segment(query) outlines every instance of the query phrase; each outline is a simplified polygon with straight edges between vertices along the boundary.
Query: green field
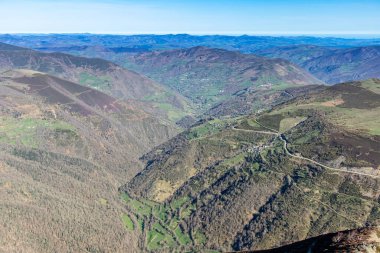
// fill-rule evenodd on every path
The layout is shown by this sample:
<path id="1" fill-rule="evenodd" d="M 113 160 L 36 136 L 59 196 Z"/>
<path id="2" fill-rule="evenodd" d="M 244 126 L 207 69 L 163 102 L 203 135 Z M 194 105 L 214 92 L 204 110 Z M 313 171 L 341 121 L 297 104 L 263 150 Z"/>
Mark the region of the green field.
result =
<path id="1" fill-rule="evenodd" d="M 187 245 L 191 243 L 190 236 L 182 231 L 179 225 L 182 219 L 189 216 L 194 209 L 193 205 L 189 204 L 189 197 L 183 197 L 172 201 L 170 205 L 161 204 L 145 199 L 139 199 L 139 200 L 131 198 L 128 194 L 124 193 L 122 197 L 126 203 L 134 213 L 134 217 L 136 217 L 138 229 L 142 232 L 146 231 L 146 235 L 145 239 L 148 250 L 157 250 L 165 247 L 174 248 L 180 245 Z M 128 230 L 134 230 L 135 225 L 130 215 L 125 214 L 123 217 L 123 222 Z M 205 237 L 202 233 L 197 232 L 197 240 L 201 243 L 205 242 Z M 179 212 L 180 216 L 168 217 L 169 213 L 175 213 Z M 152 218 L 156 221 L 152 225 L 150 222 Z"/>
<path id="2" fill-rule="evenodd" d="M 122 217 L 122 220 L 124 225 L 128 230 L 133 231 L 135 227 L 135 226 L 132 220 L 128 214 L 124 214 Z"/>
<path id="3" fill-rule="evenodd" d="M 106 76 L 98 76 L 92 75 L 86 72 L 82 72 L 79 76 L 79 83 L 83 85 L 90 86 L 90 87 L 104 91 L 109 91 L 109 90 L 111 86 L 111 81 L 110 77 Z"/>
<path id="4" fill-rule="evenodd" d="M 58 131 L 68 131 L 75 132 L 75 128 L 67 123 L 57 120 L 34 119 L 30 118 L 20 118 L 4 117 L 0 117 L 0 142 L 5 142 L 11 144 L 21 144 L 28 147 L 37 147 L 40 140 L 40 136 L 37 136 L 38 129 L 44 129 L 42 128 Z"/>
<path id="5" fill-rule="evenodd" d="M 193 127 L 187 135 L 187 137 L 191 140 L 200 139 L 216 134 L 225 128 L 228 124 L 232 122 L 232 120 L 227 120 L 213 119 L 199 126 Z"/>

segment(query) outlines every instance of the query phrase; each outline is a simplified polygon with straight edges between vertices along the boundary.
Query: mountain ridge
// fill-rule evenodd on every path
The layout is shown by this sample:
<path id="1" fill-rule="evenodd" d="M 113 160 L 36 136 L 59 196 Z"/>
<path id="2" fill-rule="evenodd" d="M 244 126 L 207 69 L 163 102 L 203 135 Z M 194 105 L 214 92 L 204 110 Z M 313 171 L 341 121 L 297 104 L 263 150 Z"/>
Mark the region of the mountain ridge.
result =
<path id="1" fill-rule="evenodd" d="M 300 86 L 310 84 L 321 84 L 321 82 L 303 70 L 285 60 L 276 60 L 265 58 L 258 56 L 220 49 L 199 46 L 193 48 L 135 54 L 126 59 L 128 67 L 140 72 L 161 83 L 165 84 L 171 88 L 176 90 L 199 106 L 208 108 L 217 103 L 231 98 L 236 92 L 249 88 L 260 90 L 261 89 L 279 89 L 292 86 Z"/>
<path id="2" fill-rule="evenodd" d="M 287 59 L 299 65 L 320 79 L 329 84 L 332 84 L 349 81 L 362 80 L 370 78 L 380 78 L 380 71 L 378 67 L 380 60 L 380 47 L 376 45 L 371 46 L 347 48 L 328 48 L 309 45 L 298 45 L 294 46 L 282 47 L 276 48 L 276 47 L 256 52 L 261 55 L 271 57 L 278 57 Z"/>
<path id="3" fill-rule="evenodd" d="M 378 225 L 380 185 L 378 152 L 376 148 L 380 142 L 378 129 L 379 101 L 378 79 L 340 84 L 332 87 L 325 87 L 289 100 L 261 113 L 233 118 L 214 118 L 200 122 L 142 157 L 146 167 L 121 189 L 130 217 L 137 222 L 145 221 L 145 227 L 143 235 L 145 249 L 149 251 L 170 252 L 170 248 L 181 247 L 185 250 L 209 249 L 222 251 L 241 250 L 255 250 L 277 247 L 323 234 L 362 227 L 367 224 Z M 149 239 L 154 235 L 161 239 L 157 241 Z M 367 121 L 363 121 L 360 117 L 366 117 Z"/>
<path id="4" fill-rule="evenodd" d="M 137 100 L 153 105 L 148 112 L 153 113 L 161 114 L 163 118 L 169 118 L 171 112 L 178 119 L 191 111 L 191 105 L 185 98 L 173 91 L 135 72 L 121 67 L 114 63 L 98 58 L 88 58 L 59 53 L 45 53 L 17 47 L 16 50 L 0 50 L 0 69 L 3 71 L 16 68 L 27 69 L 44 72 L 77 83 L 94 88 L 113 96 L 113 97 L 126 100 L 130 99 Z M 9 48 L 8 44 L 1 44 L 3 48 Z"/>

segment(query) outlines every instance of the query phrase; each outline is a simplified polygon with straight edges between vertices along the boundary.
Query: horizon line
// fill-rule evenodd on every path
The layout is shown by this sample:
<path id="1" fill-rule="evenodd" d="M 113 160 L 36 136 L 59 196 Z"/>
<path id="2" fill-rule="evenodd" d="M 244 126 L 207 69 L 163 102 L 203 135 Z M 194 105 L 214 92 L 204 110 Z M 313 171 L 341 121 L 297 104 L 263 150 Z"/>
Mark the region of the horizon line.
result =
<path id="1" fill-rule="evenodd" d="M 244 36 L 255 36 L 262 37 L 266 36 L 281 37 L 334 37 L 339 38 L 360 36 L 358 37 L 372 37 L 372 39 L 380 38 L 380 33 L 372 33 L 368 32 L 358 33 L 345 33 L 341 32 L 337 33 L 303 33 L 299 32 L 289 33 L 266 32 L 248 33 L 185 33 L 172 33 L 168 32 L 162 33 L 158 32 L 154 33 L 142 32 L 143 33 L 123 32 L 113 32 L 109 33 L 105 32 L 0 32 L 0 35 L 104 35 L 127 36 L 152 35 L 162 36 L 169 35 L 179 35 L 202 36 L 229 36 L 233 37 Z"/>

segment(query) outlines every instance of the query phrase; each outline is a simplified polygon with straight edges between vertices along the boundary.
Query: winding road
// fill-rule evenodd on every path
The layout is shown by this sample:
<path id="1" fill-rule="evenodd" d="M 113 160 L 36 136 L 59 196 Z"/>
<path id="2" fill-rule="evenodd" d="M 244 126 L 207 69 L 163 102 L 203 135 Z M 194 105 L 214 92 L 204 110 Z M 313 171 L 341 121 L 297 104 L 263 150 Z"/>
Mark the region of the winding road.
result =
<path id="1" fill-rule="evenodd" d="M 345 170 L 331 167 L 320 163 L 320 162 L 304 157 L 300 155 L 295 155 L 290 152 L 288 148 L 288 142 L 284 134 L 267 127 L 264 126 L 255 120 L 254 120 L 257 124 L 266 129 L 271 130 L 269 131 L 262 131 L 246 129 L 239 129 L 234 126 L 231 128 L 236 131 L 252 132 L 254 133 L 269 134 L 277 136 L 283 143 L 283 147 L 287 155 L 294 158 L 307 161 L 317 165 L 326 169 L 342 173 L 346 173 L 358 175 L 367 176 L 373 178 L 380 178 L 380 176 L 359 172 Z"/>

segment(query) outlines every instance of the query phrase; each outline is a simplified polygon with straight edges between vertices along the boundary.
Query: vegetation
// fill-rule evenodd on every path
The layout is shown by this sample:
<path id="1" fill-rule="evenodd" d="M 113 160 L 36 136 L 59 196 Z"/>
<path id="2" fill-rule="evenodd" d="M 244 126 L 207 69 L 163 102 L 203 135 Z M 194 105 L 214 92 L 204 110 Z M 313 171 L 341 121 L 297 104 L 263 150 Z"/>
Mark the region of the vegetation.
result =
<path id="1" fill-rule="evenodd" d="M 27 250 L 33 252 L 93 252 L 116 251 L 140 252 L 135 235 L 147 227 L 141 216 L 136 216 L 124 209 L 123 203 L 117 194 L 117 188 L 142 168 L 136 162 L 140 156 L 150 148 L 166 140 L 177 131 L 150 113 L 142 111 L 144 106 L 137 107 L 133 102 L 121 101 L 100 91 L 36 71 L 10 70 L 0 75 L 0 177 L 0 213 L 0 251 L 11 252 Z M 47 61 L 56 54 L 49 54 L 37 59 L 38 53 L 20 51 L 20 64 L 26 56 L 32 63 L 37 62 L 49 69 Z M 134 203 L 140 212 L 151 213 L 145 206 L 149 202 Z M 65 63 L 63 59 L 55 59 L 54 67 Z M 68 63 L 71 75 L 76 73 L 72 65 Z M 90 60 L 85 60 L 91 68 Z M 2 55 L 7 52 L 0 50 Z"/>
<path id="2" fill-rule="evenodd" d="M 79 83 L 94 88 L 104 91 L 109 91 L 111 87 L 112 83 L 112 82 L 111 78 L 107 76 L 103 76 L 93 75 L 89 73 L 85 72 L 83 72 L 79 74 Z"/>
<path id="3" fill-rule="evenodd" d="M 122 217 L 122 220 L 124 225 L 128 230 L 133 231 L 135 227 L 135 226 L 132 220 L 128 214 L 124 214 Z"/>
<path id="4" fill-rule="evenodd" d="M 157 81 L 166 85 L 192 101 L 200 111 L 204 111 L 213 107 L 217 104 L 235 97 L 236 93 L 246 89 L 254 89 L 255 91 L 273 89 L 279 90 L 293 86 L 297 86 L 307 84 L 315 84 L 320 82 L 301 69 L 289 63 L 278 59 L 272 60 L 255 56 L 219 49 L 215 49 L 203 47 L 193 47 L 195 48 L 173 50 L 169 52 L 138 54 L 128 58 L 128 66 L 148 76 Z"/>
<path id="5" fill-rule="evenodd" d="M 169 219 L 168 216 L 178 212 L 188 214 L 192 212 L 192 207 L 184 207 L 184 204 L 190 199 L 187 197 L 177 199 L 169 205 L 165 204 L 161 204 L 144 199 L 140 199 L 138 200 L 130 197 L 127 193 L 123 193 L 122 198 L 134 214 L 135 217 L 138 217 L 139 228 L 142 233 L 146 232 L 146 246 L 148 250 L 155 250 L 168 247 L 171 248 L 181 245 L 187 245 L 191 243 L 189 235 L 183 232 L 180 227 L 181 220 L 180 216 L 173 217 Z M 134 227 L 129 215 L 125 215 L 123 218 L 123 222 L 131 222 L 132 224 L 126 225 L 128 229 L 133 230 Z M 204 240 L 204 235 L 198 233 L 198 240 L 203 243 Z M 157 222 L 150 223 L 153 218 Z M 128 217 L 126 221 L 124 221 L 124 217 Z M 182 214 L 183 217 L 189 217 L 183 214 Z"/>
<path id="6" fill-rule="evenodd" d="M 75 128 L 71 125 L 65 122 L 57 120 L 50 120 L 27 118 L 16 118 L 0 116 L 0 142 L 7 143 L 15 145 L 17 144 L 21 144 L 28 147 L 38 147 L 39 139 L 37 132 L 39 130 L 45 129 L 49 129 L 55 131 L 69 131 L 75 133 Z"/>
<path id="7" fill-rule="evenodd" d="M 343 112 L 347 115 L 350 110 L 360 107 L 364 111 L 378 110 L 374 104 L 369 104 L 367 109 L 351 101 L 349 105 L 339 100 L 343 92 L 346 100 L 351 87 L 344 87 L 342 92 L 328 89 L 289 101 L 259 115 L 225 119 L 211 119 L 198 124 L 169 142 L 159 147 L 144 157 L 148 164 L 146 169 L 132 180 L 125 188 L 126 192 L 131 192 L 139 200 L 142 196 L 157 200 L 156 188 L 148 185 L 170 185 L 170 189 L 153 209 L 158 208 L 145 220 L 149 222 L 159 222 L 175 240 L 175 245 L 169 246 L 161 236 L 160 249 L 175 248 L 181 245 L 190 251 L 198 248 L 225 251 L 276 247 L 289 241 L 295 236 L 299 238 L 363 226 L 368 223 L 376 225 L 380 203 L 376 197 L 380 189 L 378 178 L 360 174 L 350 177 L 343 167 L 341 172 L 326 168 L 344 166 L 370 166 L 376 169 L 380 164 L 374 146 L 379 145 L 377 141 L 368 136 L 368 132 L 358 131 L 350 132 L 350 123 L 338 122 L 333 115 Z M 284 142 L 275 134 L 269 132 L 282 132 L 288 143 L 285 150 Z M 327 165 L 323 167 L 295 156 L 302 156 Z M 289 234 L 289 227 L 294 228 L 294 233 Z M 363 189 L 374 189 L 369 194 Z M 190 168 L 195 168 L 194 173 L 190 173 Z M 290 157 L 288 151 L 295 155 Z M 337 132 L 337 128 L 345 133 Z"/>
<path id="8" fill-rule="evenodd" d="M 312 236 L 370 225 L 380 225 L 380 183 L 377 173 L 380 164 L 379 141 L 379 80 L 374 80 L 313 88 L 302 85 L 319 81 L 287 61 L 266 59 L 218 49 L 196 48 L 144 54 L 134 54 L 134 59 L 145 64 L 141 70 L 192 100 L 197 105 L 196 112 L 228 117 L 205 116 L 189 129 L 179 134 L 171 123 L 195 112 L 187 99 L 151 80 L 101 59 L 89 59 L 61 54 L 49 54 L 0 44 L 0 58 L 9 59 L 0 63 L 2 69 L 27 67 L 40 71 L 49 71 L 52 75 L 29 70 L 10 70 L 0 74 L 0 250 L 44 252 L 142 252 L 225 252 L 276 247 Z M 341 64 L 339 70 L 350 71 L 356 66 Z M 124 48 L 105 49 L 118 52 L 125 59 Z M 332 237 L 336 243 L 342 236 Z M 85 35 L 78 35 L 85 44 Z M 79 81 L 87 87 L 74 83 Z"/>

